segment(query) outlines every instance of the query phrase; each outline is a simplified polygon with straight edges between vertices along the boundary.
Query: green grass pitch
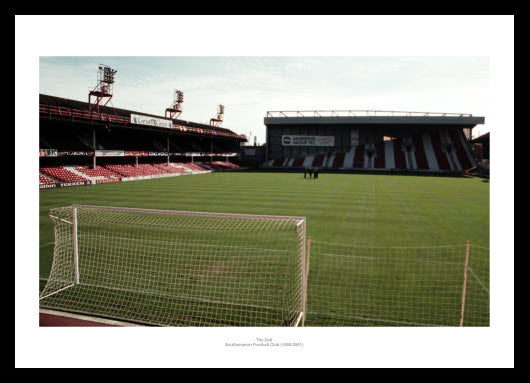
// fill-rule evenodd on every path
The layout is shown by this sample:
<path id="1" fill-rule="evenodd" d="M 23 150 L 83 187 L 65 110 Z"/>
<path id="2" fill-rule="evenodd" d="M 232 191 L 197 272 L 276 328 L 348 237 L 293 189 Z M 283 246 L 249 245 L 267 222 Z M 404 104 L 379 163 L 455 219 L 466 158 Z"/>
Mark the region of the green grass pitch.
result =
<path id="1" fill-rule="evenodd" d="M 304 179 L 303 172 L 277 172 L 271 171 L 255 172 L 237 171 L 97 185 L 40 191 L 40 268 L 41 286 L 49 274 L 53 253 L 53 226 L 48 214 L 50 209 L 74 204 L 169 210 L 289 216 L 302 216 L 307 218 L 307 234 L 316 241 L 357 246 L 380 246 L 407 247 L 460 245 L 469 240 L 472 245 L 489 247 L 489 184 L 487 180 L 465 176 L 455 177 L 408 175 L 321 173 L 319 179 Z"/>

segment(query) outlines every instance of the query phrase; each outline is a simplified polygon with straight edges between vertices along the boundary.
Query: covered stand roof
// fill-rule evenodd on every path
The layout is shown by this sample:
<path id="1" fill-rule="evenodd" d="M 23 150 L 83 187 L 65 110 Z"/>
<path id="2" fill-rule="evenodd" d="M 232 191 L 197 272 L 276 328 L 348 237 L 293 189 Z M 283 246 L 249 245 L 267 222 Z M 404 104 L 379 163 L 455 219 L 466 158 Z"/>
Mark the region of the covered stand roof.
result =
<path id="1" fill-rule="evenodd" d="M 90 117 L 89 110 L 89 103 L 75 100 L 41 94 L 39 95 L 40 113 L 54 113 L 58 116 L 78 118 L 82 119 Z M 174 119 L 173 122 L 174 130 L 188 133 L 203 134 L 228 137 L 246 141 L 246 138 L 228 129 L 217 127 L 213 128 L 209 125 L 184 120 Z M 156 115 L 140 112 L 106 106 L 99 106 L 99 115 L 105 116 L 111 122 L 117 122 L 123 124 L 131 124 L 130 119 L 131 114 L 135 114 L 167 120 L 165 116 Z M 92 115 L 98 115 L 96 111 Z"/>
<path id="2" fill-rule="evenodd" d="M 484 124 L 485 118 L 469 114 L 455 113 L 415 112 L 367 110 L 344 110 L 336 111 L 332 110 L 324 111 L 312 110 L 314 111 L 268 111 L 264 121 L 265 125 L 298 125 L 302 124 L 321 125 L 337 124 L 350 125 L 368 125 L 372 124 L 383 125 L 459 125 L 474 126 L 478 124 Z"/>

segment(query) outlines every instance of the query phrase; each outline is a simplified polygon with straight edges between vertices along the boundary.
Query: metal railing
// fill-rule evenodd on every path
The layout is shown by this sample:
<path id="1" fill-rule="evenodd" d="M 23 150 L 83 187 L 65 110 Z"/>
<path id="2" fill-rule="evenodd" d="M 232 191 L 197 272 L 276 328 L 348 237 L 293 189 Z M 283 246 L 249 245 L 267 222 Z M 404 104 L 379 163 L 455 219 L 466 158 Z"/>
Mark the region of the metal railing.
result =
<path id="1" fill-rule="evenodd" d="M 368 110 L 297 110 L 293 111 L 267 111 L 266 117 L 377 117 L 382 116 L 393 117 L 472 117 L 472 114 L 458 113 L 423 112 L 403 111 Z"/>

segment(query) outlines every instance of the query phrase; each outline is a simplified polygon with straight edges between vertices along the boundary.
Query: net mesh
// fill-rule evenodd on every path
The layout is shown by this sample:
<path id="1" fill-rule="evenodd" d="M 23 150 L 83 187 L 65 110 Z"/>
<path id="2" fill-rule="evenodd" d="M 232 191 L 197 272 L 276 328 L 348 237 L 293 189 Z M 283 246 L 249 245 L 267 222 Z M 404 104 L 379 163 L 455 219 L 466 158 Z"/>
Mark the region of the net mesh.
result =
<path id="1" fill-rule="evenodd" d="M 49 213 L 54 222 L 55 238 L 54 258 L 49 279 L 41 294 L 40 306 L 149 324 L 169 326 L 297 326 L 304 310 L 305 284 L 305 218 L 226 215 L 217 214 L 155 211 L 80 206 L 53 209 Z"/>
<path id="2" fill-rule="evenodd" d="M 430 247 L 358 247 L 311 241 L 310 264 L 308 276 L 308 304 L 305 325 L 310 326 L 459 326 L 462 313 L 466 251 L 466 245 Z M 470 250 L 463 325 L 468 326 L 489 326 L 489 249 L 471 246 Z"/>
<path id="3" fill-rule="evenodd" d="M 308 326 L 460 326 L 489 326 L 489 248 L 472 245 L 421 247 L 362 247 L 311 241 L 310 256 L 306 255 L 305 234 L 305 219 L 290 217 L 270 217 L 158 211 L 77 206 L 50 210 L 50 216 L 54 222 L 55 244 L 51 274 L 41 293 L 41 307 L 75 312 L 148 324 L 168 326 L 292 326 L 304 324 Z M 467 274 L 465 268 L 467 251 L 468 255 Z"/>

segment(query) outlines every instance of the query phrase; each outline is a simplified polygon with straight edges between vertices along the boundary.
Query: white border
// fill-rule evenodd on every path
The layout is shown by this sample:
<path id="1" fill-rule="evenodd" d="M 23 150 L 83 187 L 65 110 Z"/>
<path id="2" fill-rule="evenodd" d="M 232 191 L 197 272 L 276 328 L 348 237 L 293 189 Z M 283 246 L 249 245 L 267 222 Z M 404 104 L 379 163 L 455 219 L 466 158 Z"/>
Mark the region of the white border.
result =
<path id="1" fill-rule="evenodd" d="M 205 367 L 514 367 L 514 213 L 514 174 L 513 169 L 514 123 L 514 16 L 188 16 L 15 16 L 15 295 L 15 367 L 22 367 L 122 367 Z M 347 329 L 306 328 L 288 332 L 272 329 L 221 330 L 207 329 L 139 329 L 62 331 L 58 329 L 39 329 L 37 317 L 38 287 L 38 187 L 36 175 L 38 171 L 38 74 L 39 56 L 52 55 L 164 55 L 173 53 L 175 29 L 188 32 L 174 52 L 179 55 L 295 55 L 410 56 L 488 56 L 490 61 L 490 109 L 486 116 L 487 125 L 492 127 L 491 172 L 492 326 L 485 329 L 414 329 L 361 328 Z M 224 342 L 253 338 L 257 336 L 303 340 L 304 349 L 263 350 L 227 349 Z M 94 45 L 93 25 L 105 27 L 105 35 L 113 37 L 110 44 Z M 76 352 L 67 352 L 74 346 Z"/>

